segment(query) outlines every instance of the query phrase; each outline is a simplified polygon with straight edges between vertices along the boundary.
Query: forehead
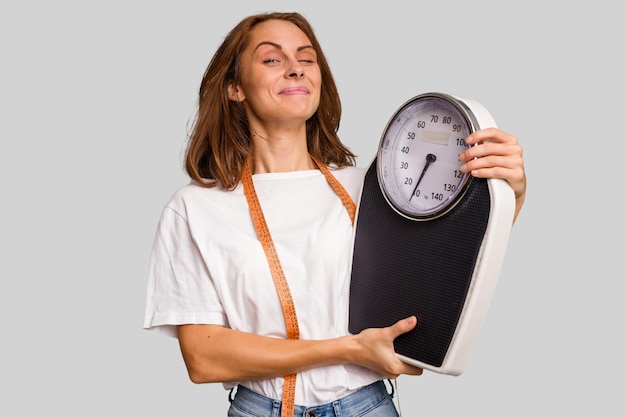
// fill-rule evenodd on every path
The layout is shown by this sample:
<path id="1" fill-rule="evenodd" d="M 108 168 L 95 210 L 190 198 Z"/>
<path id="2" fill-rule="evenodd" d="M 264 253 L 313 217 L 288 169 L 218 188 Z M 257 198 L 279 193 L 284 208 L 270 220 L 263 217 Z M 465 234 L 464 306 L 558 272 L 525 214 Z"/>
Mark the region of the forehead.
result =
<path id="1" fill-rule="evenodd" d="M 273 19 L 258 24 L 250 31 L 248 48 L 256 49 L 259 44 L 265 42 L 269 42 L 277 44 L 281 46 L 295 45 L 299 46 L 310 45 L 311 41 L 301 29 L 293 23 L 283 20 Z"/>

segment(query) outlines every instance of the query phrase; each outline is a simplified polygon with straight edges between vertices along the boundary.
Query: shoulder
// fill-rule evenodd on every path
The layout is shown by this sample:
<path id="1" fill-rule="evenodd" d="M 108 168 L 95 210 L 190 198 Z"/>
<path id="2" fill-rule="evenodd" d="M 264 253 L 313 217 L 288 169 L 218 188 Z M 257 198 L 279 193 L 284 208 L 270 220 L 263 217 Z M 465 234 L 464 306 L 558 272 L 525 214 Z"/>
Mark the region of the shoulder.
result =
<path id="1" fill-rule="evenodd" d="M 338 168 L 331 165 L 329 168 L 333 174 L 341 181 L 362 181 L 366 171 L 364 168 L 353 166 L 342 167 Z"/>
<path id="2" fill-rule="evenodd" d="M 361 191 L 366 170 L 366 169 L 360 167 L 352 166 L 343 167 L 339 168 L 331 166 L 329 168 L 334 176 L 338 179 L 355 200 L 356 200 Z"/>
<path id="3" fill-rule="evenodd" d="M 218 185 L 209 188 L 201 185 L 194 181 L 190 181 L 189 183 L 175 190 L 167 202 L 166 207 L 180 214 L 186 213 L 195 207 L 202 206 L 206 207 L 207 204 L 220 204 L 232 194 L 237 194 L 237 189 L 230 191 L 226 190 Z"/>

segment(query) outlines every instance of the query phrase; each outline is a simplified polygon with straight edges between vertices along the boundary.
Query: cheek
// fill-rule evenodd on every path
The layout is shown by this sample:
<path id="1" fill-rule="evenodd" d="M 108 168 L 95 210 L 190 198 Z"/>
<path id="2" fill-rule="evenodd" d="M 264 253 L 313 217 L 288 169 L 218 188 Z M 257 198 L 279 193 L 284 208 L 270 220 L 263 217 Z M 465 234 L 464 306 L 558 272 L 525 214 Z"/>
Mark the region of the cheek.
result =
<path id="1" fill-rule="evenodd" d="M 248 74 L 244 77 L 242 73 L 242 80 L 241 85 L 247 99 L 251 99 L 255 98 L 257 100 L 262 99 L 266 96 L 271 95 L 276 80 L 267 74 L 262 74 L 255 73 L 251 74 Z"/>
<path id="2" fill-rule="evenodd" d="M 316 74 L 315 74 L 311 77 L 312 83 L 314 87 L 316 90 L 316 94 L 319 96 L 321 93 L 322 82 L 322 78 L 321 74 L 318 70 Z"/>
<path id="3" fill-rule="evenodd" d="M 311 79 L 312 84 L 318 89 L 320 89 L 322 84 L 322 78 L 321 74 L 316 74 L 310 77 Z"/>
<path id="4" fill-rule="evenodd" d="M 321 78 L 318 83 L 315 86 L 315 90 L 314 95 L 316 99 L 316 105 L 318 105 L 320 101 L 321 95 Z"/>

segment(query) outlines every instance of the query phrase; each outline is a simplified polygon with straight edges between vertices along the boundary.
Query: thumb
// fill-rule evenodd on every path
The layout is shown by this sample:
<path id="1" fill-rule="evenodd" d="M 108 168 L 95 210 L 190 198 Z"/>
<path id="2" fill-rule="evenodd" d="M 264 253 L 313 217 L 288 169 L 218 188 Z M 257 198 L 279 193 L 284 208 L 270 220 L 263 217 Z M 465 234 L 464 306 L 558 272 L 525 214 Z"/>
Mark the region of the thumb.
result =
<path id="1" fill-rule="evenodd" d="M 412 330 L 416 326 L 417 322 L 417 319 L 414 315 L 409 317 L 398 321 L 392 326 L 392 330 L 394 334 L 394 338 L 400 335 L 408 332 Z"/>

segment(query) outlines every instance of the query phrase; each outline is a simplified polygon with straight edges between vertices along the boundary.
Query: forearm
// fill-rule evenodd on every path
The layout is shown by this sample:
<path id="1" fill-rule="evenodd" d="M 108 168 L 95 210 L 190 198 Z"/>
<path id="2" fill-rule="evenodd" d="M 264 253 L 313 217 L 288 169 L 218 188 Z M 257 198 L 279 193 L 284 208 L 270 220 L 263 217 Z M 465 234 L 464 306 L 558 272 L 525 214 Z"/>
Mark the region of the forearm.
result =
<path id="1" fill-rule="evenodd" d="M 191 380 L 196 383 L 221 382 L 266 379 L 303 371 L 310 368 L 346 362 L 354 355 L 355 343 L 350 336 L 326 340 L 285 340 L 241 332 L 214 325 L 188 325 L 178 327 L 179 341 L 184 360 Z"/>
<path id="2" fill-rule="evenodd" d="M 388 327 L 367 329 L 356 335 L 347 336 L 324 340 L 285 340 L 236 331 L 215 325 L 187 325 L 178 327 L 178 336 L 184 360 L 191 380 L 197 383 L 220 382 L 267 379 L 304 371 L 312 368 L 341 363 L 355 363 L 373 370 L 389 378 L 395 378 L 401 374 L 420 375 L 423 370 L 400 361 L 395 354 L 393 343 L 396 337 L 413 329 L 417 323 L 414 316 L 399 321 Z"/>

